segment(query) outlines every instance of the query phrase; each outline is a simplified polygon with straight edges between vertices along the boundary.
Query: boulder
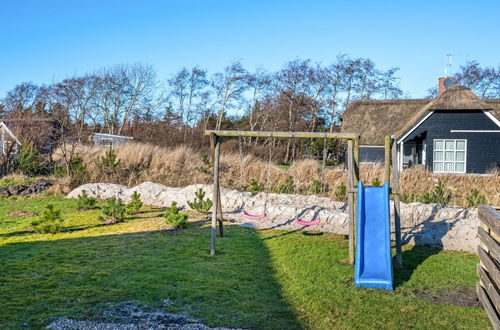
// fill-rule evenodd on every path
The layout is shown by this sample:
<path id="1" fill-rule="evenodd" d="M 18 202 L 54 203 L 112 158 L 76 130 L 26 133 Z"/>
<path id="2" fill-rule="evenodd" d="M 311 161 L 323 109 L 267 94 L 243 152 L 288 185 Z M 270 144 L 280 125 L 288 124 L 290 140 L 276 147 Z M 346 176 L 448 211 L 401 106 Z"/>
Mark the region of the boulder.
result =
<path id="1" fill-rule="evenodd" d="M 299 195 L 264 193 L 254 194 L 225 188 L 221 188 L 221 201 L 225 219 L 231 219 L 242 225 L 254 228 L 261 228 L 291 230 L 317 230 L 342 234 L 348 234 L 349 221 L 346 203 L 333 201 L 328 198 L 312 195 L 305 196 Z M 452 206 L 443 206 L 435 204 L 411 203 L 407 204 L 401 203 L 401 226 L 403 243 L 432 246 L 447 249 L 474 252 L 478 245 L 477 230 L 479 222 L 476 209 L 469 209 Z M 115 196 L 127 203 L 134 192 L 140 193 L 143 204 L 160 207 L 167 207 L 175 200 L 179 207 L 189 209 L 188 201 L 194 200 L 196 190 L 202 188 L 205 192 L 207 197 L 212 199 L 212 185 L 192 185 L 181 188 L 174 188 L 151 182 L 145 182 L 130 188 L 122 185 L 106 183 L 93 183 L 82 185 L 68 194 L 67 198 L 77 198 L 84 189 L 89 196 L 105 199 Z M 296 217 L 306 220 L 322 219 L 318 226 L 304 227 L 294 223 Z M 242 215 L 242 210 L 254 214 L 267 214 L 266 218 L 259 220 L 250 220 Z"/>
<path id="2" fill-rule="evenodd" d="M 4 188 L 0 187 L 0 197 L 6 197 L 10 196 L 10 194 L 7 188 Z"/>
<path id="3" fill-rule="evenodd" d="M 21 185 L 12 185 L 7 188 L 9 195 L 18 195 L 28 187 Z"/>

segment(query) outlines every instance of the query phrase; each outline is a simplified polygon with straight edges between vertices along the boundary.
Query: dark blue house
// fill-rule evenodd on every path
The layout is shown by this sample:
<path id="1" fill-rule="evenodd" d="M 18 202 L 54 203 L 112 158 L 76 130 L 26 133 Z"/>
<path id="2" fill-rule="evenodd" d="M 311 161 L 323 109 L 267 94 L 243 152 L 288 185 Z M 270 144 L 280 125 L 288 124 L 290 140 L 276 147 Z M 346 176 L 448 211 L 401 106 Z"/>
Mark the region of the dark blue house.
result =
<path id="1" fill-rule="evenodd" d="M 382 163 L 384 159 L 384 136 L 393 135 L 397 140 L 400 170 L 412 167 L 424 168 L 437 173 L 485 173 L 500 166 L 500 99 L 480 99 L 470 90 L 464 87 L 454 85 L 445 90 L 434 99 L 371 101 L 356 101 L 349 104 L 342 118 L 342 131 L 361 133 L 360 162 Z"/>

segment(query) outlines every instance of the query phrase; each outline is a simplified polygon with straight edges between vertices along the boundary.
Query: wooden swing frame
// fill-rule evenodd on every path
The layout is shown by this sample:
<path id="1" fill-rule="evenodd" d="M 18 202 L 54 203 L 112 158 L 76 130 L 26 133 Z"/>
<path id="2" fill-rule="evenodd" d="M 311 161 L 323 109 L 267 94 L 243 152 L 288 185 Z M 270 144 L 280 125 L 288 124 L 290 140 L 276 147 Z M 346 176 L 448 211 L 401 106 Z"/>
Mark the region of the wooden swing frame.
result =
<path id="1" fill-rule="evenodd" d="M 310 132 L 281 132 L 259 131 L 238 131 L 216 130 L 206 130 L 204 136 L 210 136 L 210 143 L 213 154 L 213 196 L 214 206 L 212 211 L 211 226 L 210 255 L 215 255 L 216 251 L 216 237 L 217 223 L 219 228 L 219 236 L 224 237 L 219 177 L 220 171 L 220 159 L 221 137 L 227 137 L 283 138 L 314 139 L 338 139 L 347 141 L 348 198 L 349 224 L 349 263 L 354 264 L 355 246 L 356 198 L 358 181 L 360 180 L 359 171 L 359 159 L 360 135 L 356 133 L 332 133 Z M 385 181 L 391 183 L 391 157 L 392 159 L 392 175 L 393 177 L 391 191 L 394 197 L 394 218 L 396 242 L 396 262 L 400 267 L 402 263 L 400 217 L 399 179 L 398 160 L 395 139 L 386 135 L 385 142 L 385 169 L 384 173 Z"/>

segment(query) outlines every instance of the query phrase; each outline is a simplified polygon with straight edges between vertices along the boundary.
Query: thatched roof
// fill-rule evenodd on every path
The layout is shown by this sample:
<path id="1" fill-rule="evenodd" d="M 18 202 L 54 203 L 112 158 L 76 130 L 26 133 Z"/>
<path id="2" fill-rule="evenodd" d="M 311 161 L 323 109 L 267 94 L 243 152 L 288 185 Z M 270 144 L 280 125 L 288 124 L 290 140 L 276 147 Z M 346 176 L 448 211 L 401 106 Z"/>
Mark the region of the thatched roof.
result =
<path id="1" fill-rule="evenodd" d="M 384 145 L 384 136 L 393 134 L 399 130 L 406 123 L 423 107 L 431 101 L 428 99 L 418 99 L 410 100 L 386 100 L 382 101 L 374 100 L 368 100 L 354 101 L 348 105 L 342 117 L 342 132 L 361 133 L 361 144 L 370 145 Z"/>
<path id="2" fill-rule="evenodd" d="M 399 137 L 421 120 L 429 111 L 436 110 L 491 110 L 495 113 L 497 118 L 500 118 L 500 99 L 488 100 L 481 100 L 475 94 L 465 87 L 459 86 L 452 86 L 435 99 L 416 99 L 388 100 L 380 101 L 374 100 L 354 101 L 348 105 L 342 117 L 342 132 L 361 133 L 361 144 L 368 145 L 383 145 L 385 135 L 393 135 Z"/>

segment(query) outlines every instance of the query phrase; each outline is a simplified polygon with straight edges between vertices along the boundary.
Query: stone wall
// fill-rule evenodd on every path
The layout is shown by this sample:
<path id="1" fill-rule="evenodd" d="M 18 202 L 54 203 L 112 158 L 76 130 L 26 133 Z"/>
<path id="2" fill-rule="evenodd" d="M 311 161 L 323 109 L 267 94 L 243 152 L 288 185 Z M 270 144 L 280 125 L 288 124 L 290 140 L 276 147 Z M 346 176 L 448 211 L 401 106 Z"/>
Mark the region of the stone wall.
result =
<path id="1" fill-rule="evenodd" d="M 345 203 L 333 201 L 325 197 L 282 194 L 273 194 L 261 193 L 256 195 L 246 192 L 221 188 L 221 196 L 223 211 L 226 217 L 246 226 L 262 229 L 267 228 L 287 230 L 317 230 L 342 234 L 348 234 L 348 218 L 347 207 Z M 403 242 L 405 243 L 437 247 L 445 249 L 475 252 L 478 242 L 476 235 L 479 222 L 476 209 L 469 209 L 452 206 L 442 206 L 435 204 L 412 203 L 408 204 L 401 203 L 401 225 Z M 91 196 L 105 199 L 116 196 L 126 202 L 130 201 L 130 196 L 136 191 L 141 194 L 141 199 L 145 204 L 160 207 L 169 206 L 172 201 L 176 201 L 180 207 L 189 208 L 187 201 L 194 199 L 194 194 L 197 189 L 201 188 L 207 193 L 207 197 L 212 198 L 212 185 L 192 185 L 181 188 L 173 188 L 150 182 L 146 182 L 131 188 L 122 185 L 103 183 L 94 183 L 82 185 L 68 194 L 67 198 L 77 198 L 83 189 Z M 319 217 L 322 221 L 316 226 L 301 227 L 294 222 L 295 216 L 308 221 Z M 249 220 L 241 215 L 242 210 L 254 214 L 266 213 L 267 217 L 261 220 Z"/>

